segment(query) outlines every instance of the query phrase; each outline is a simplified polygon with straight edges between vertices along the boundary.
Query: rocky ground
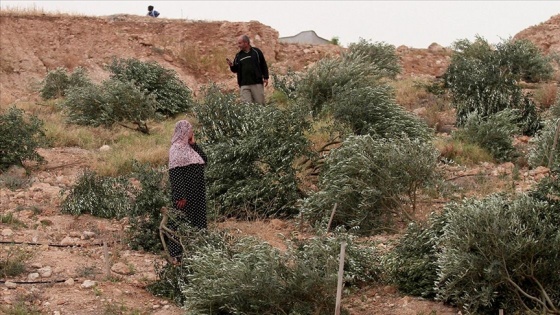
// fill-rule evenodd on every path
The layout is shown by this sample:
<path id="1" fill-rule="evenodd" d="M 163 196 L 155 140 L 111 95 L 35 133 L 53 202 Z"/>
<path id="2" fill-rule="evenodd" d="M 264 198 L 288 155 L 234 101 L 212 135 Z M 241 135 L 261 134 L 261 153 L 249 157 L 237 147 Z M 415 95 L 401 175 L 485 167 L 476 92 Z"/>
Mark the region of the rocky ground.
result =
<path id="1" fill-rule="evenodd" d="M 5 188 L 0 190 L 0 212 L 5 218 L 9 213 L 12 220 L 0 224 L 2 259 L 9 259 L 21 255 L 26 271 L 15 277 L 2 277 L 3 284 L 0 288 L 0 303 L 5 306 L 24 303 L 39 310 L 41 314 L 147 314 L 181 314 L 181 309 L 169 301 L 151 295 L 146 289 L 146 285 L 156 278 L 155 265 L 164 263 L 162 256 L 130 250 L 123 242 L 126 219 L 120 221 L 97 218 L 88 215 L 74 216 L 61 214 L 59 208 L 64 190 L 70 188 L 83 168 L 92 161 L 92 153 L 79 148 L 52 148 L 38 150 L 47 162 L 32 169 L 28 176 L 22 169 L 13 168 L 3 175 L 26 183 L 23 187 L 13 190 Z M 515 176 L 513 164 L 508 163 L 501 165 L 487 164 L 469 169 L 449 166 L 445 171 L 447 178 L 457 189 L 452 198 L 461 198 L 472 194 L 511 189 L 518 191 L 526 191 L 549 171 L 545 168 L 522 170 Z M 353 315 L 380 314 L 456 314 L 457 310 L 438 303 L 400 294 L 393 286 L 369 287 L 360 293 L 343 297 L 343 304 Z M 269 221 L 243 222 L 228 221 L 218 224 L 212 224 L 212 228 L 228 229 L 244 234 L 258 237 L 274 246 L 282 247 L 282 235 L 288 235 L 296 229 L 293 222 L 276 220 Z M 423 200 L 418 215 L 425 215 L 443 204 L 440 200 Z M 379 236 L 381 245 L 392 236 Z"/>

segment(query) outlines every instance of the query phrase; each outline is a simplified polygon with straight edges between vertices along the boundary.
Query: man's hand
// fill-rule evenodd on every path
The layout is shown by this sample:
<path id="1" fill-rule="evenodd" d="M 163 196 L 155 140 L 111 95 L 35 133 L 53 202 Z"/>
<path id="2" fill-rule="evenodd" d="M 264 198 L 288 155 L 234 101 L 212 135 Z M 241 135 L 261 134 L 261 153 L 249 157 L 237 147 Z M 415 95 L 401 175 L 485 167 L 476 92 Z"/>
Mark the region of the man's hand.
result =
<path id="1" fill-rule="evenodd" d="M 181 199 L 176 202 L 176 204 L 178 209 L 183 209 L 186 205 L 187 202 L 186 199 Z"/>
<path id="2" fill-rule="evenodd" d="M 232 61 L 228 58 L 226 58 L 226 61 L 230 67 L 233 65 Z"/>
<path id="3" fill-rule="evenodd" d="M 268 85 L 268 79 L 263 79 L 264 85 L 266 88 Z"/>

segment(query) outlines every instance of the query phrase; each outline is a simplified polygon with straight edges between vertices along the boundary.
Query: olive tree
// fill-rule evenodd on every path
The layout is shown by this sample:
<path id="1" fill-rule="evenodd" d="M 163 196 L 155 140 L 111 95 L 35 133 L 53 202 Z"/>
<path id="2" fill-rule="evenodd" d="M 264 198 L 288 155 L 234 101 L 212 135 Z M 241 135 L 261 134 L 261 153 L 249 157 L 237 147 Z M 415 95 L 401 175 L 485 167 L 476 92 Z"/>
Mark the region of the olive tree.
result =
<path id="1" fill-rule="evenodd" d="M 15 107 L 11 107 L 0 115 L 0 148 L 0 169 L 5 169 L 12 165 L 23 165 L 24 160 L 30 160 L 42 162 L 45 159 L 36 152 L 38 148 L 47 143 L 43 127 L 43 122 L 37 117 L 33 115 L 25 115 L 24 111 Z"/>
<path id="2" fill-rule="evenodd" d="M 477 37 L 473 43 L 466 39 L 455 42 L 453 46 L 455 51 L 450 64 L 444 75 L 445 84 L 452 94 L 453 102 L 457 109 L 457 123 L 461 126 L 466 123 L 467 116 L 475 110 L 483 119 L 507 108 L 517 109 L 521 112 L 518 121 L 522 126 L 523 133 L 532 134 L 540 128 L 539 118 L 537 114 L 535 103 L 528 94 L 524 93 L 518 83 L 522 80 L 537 82 L 551 78 L 553 70 L 549 59 L 543 56 L 538 49 L 530 42 L 526 40 L 507 40 L 498 44 L 494 47 L 481 37 Z"/>
<path id="3" fill-rule="evenodd" d="M 412 140 L 404 136 L 400 138 L 382 138 L 365 135 L 349 137 L 340 148 L 333 150 L 327 158 L 319 178 L 319 190 L 303 200 L 302 211 L 304 218 L 318 228 L 324 228 L 325 221 L 329 218 L 332 208 L 337 204 L 336 212 L 332 220 L 332 226 L 359 227 L 362 234 L 373 234 L 391 228 L 394 216 L 410 220 L 415 209 L 417 192 L 437 176 L 436 167 L 438 154 L 431 144 L 416 139 Z"/>
<path id="4" fill-rule="evenodd" d="M 303 114 L 294 108 L 282 109 L 272 106 L 256 106 L 252 104 L 238 103 L 234 94 L 221 92 L 217 86 L 211 86 L 206 89 L 204 101 L 195 110 L 210 162 L 206 174 L 209 187 L 209 199 L 213 207 L 222 215 L 242 217 L 281 215 L 287 215 L 295 213 L 295 203 L 302 196 L 297 175 L 297 160 L 308 153 L 310 145 L 305 133 L 309 125 Z"/>

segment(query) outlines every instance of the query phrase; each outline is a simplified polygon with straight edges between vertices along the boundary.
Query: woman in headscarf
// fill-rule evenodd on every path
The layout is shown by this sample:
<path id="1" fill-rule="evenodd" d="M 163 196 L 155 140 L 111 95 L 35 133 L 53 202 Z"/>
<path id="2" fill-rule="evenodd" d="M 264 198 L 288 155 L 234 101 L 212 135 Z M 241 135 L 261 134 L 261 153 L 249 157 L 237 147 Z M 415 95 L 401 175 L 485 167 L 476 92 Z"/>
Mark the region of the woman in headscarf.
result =
<path id="1" fill-rule="evenodd" d="M 174 134 L 171 141 L 171 146 L 169 152 L 169 178 L 171 186 L 173 206 L 175 210 L 175 220 L 169 220 L 168 228 L 175 231 L 181 223 L 186 222 L 190 225 L 199 229 L 206 229 L 207 225 L 206 210 L 206 195 L 204 173 L 204 169 L 207 159 L 205 154 L 195 141 L 192 124 L 186 120 L 176 122 Z M 178 239 L 167 238 L 167 246 L 171 257 L 176 263 L 181 260 L 183 249 Z"/>

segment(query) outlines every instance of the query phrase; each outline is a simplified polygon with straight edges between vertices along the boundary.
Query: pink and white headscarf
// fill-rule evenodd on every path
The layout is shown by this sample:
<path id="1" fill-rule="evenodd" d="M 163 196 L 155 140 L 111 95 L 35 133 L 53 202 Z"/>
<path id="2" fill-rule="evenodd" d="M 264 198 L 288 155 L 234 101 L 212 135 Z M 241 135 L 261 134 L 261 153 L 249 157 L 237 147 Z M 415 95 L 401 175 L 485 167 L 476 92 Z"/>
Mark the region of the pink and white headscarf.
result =
<path id="1" fill-rule="evenodd" d="M 190 146 L 189 141 L 193 134 L 193 128 L 190 122 L 186 120 L 181 120 L 176 123 L 174 133 L 171 142 L 171 146 L 169 152 L 169 169 L 177 167 L 186 166 L 192 164 L 205 164 L 200 155 Z"/>

